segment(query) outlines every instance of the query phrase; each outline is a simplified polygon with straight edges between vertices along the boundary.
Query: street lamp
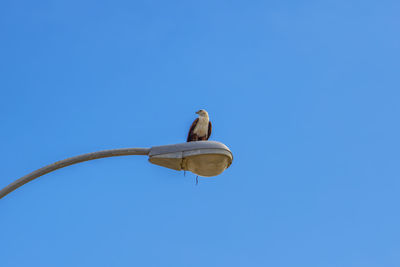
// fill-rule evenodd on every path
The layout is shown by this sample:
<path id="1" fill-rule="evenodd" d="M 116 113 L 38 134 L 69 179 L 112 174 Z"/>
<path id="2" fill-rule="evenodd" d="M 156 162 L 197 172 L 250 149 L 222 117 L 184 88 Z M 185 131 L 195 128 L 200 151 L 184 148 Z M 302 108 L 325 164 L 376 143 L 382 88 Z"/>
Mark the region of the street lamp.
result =
<path id="1" fill-rule="evenodd" d="M 133 155 L 148 155 L 150 163 L 176 170 L 181 170 L 190 171 L 200 176 L 209 177 L 218 175 L 231 165 L 233 159 L 233 155 L 227 146 L 219 142 L 213 141 L 196 141 L 190 142 L 146 148 L 128 148 L 105 150 L 81 155 L 65 159 L 46 166 L 22 177 L 0 190 L 0 198 L 2 198 L 19 187 L 43 175 L 58 169 L 82 162 L 107 157 Z"/>

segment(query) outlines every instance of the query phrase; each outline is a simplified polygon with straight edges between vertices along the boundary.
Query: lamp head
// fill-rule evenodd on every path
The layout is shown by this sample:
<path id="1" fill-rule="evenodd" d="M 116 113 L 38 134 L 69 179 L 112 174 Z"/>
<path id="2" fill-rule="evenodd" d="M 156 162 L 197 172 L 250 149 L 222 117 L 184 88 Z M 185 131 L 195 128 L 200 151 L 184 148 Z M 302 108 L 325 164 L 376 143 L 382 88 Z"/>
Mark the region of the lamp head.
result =
<path id="1" fill-rule="evenodd" d="M 233 158 L 231 151 L 222 143 L 214 141 L 195 141 L 193 142 L 189 142 L 171 145 L 152 147 L 149 154 L 149 161 L 154 164 L 177 170 L 187 170 L 204 177 L 212 177 L 220 174 L 231 165 Z"/>

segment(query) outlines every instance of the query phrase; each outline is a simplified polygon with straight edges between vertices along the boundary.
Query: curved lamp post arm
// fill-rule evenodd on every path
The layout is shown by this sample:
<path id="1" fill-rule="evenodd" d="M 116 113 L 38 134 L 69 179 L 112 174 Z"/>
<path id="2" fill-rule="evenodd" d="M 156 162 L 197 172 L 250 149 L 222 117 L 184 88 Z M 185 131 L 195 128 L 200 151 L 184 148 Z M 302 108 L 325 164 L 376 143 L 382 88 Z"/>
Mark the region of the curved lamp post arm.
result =
<path id="1" fill-rule="evenodd" d="M 21 186 L 43 175 L 61 168 L 82 162 L 101 158 L 117 156 L 138 155 L 148 155 L 151 163 L 168 168 L 176 170 L 187 170 L 204 177 L 212 177 L 220 174 L 231 165 L 233 158 L 232 153 L 227 146 L 219 142 L 213 141 L 195 141 L 189 142 L 145 148 L 125 148 L 100 151 L 81 155 L 65 159 L 46 166 L 20 178 L 7 186 L 0 191 L 0 199 Z"/>
<path id="2" fill-rule="evenodd" d="M 34 179 L 53 171 L 68 166 L 82 162 L 101 158 L 118 156 L 139 155 L 148 155 L 150 151 L 150 148 L 124 148 L 120 149 L 114 149 L 95 152 L 80 155 L 62 160 L 46 166 L 35 171 L 20 178 L 7 186 L 0 191 L 0 199 L 2 198 L 19 187 L 33 180 Z"/>

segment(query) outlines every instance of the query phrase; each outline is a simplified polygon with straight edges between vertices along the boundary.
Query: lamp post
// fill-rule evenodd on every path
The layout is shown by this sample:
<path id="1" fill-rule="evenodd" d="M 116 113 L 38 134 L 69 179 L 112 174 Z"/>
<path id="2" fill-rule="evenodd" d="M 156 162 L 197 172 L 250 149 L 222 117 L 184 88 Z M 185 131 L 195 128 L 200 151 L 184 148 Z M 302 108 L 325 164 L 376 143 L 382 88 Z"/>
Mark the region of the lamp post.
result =
<path id="1" fill-rule="evenodd" d="M 146 148 L 127 148 L 107 150 L 84 154 L 59 161 L 41 168 L 16 180 L 1 190 L 0 191 L 0 199 L 21 186 L 41 176 L 58 169 L 82 162 L 107 157 L 135 155 L 148 155 L 150 163 L 176 170 L 184 170 L 190 171 L 200 176 L 209 177 L 218 175 L 231 165 L 233 158 L 232 153 L 227 146 L 219 142 L 213 141 L 196 141 L 190 142 Z"/>

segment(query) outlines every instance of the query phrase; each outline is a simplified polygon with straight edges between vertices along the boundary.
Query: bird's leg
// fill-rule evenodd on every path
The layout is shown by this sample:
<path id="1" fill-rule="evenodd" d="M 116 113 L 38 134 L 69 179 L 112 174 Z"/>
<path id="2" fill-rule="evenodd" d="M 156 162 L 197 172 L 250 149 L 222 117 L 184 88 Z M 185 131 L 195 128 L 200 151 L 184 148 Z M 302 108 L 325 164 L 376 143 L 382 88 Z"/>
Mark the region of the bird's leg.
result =
<path id="1" fill-rule="evenodd" d="M 196 187 L 198 184 L 198 176 L 196 176 Z"/>
<path id="2" fill-rule="evenodd" d="M 184 178 L 186 175 L 186 170 L 184 170 Z"/>

